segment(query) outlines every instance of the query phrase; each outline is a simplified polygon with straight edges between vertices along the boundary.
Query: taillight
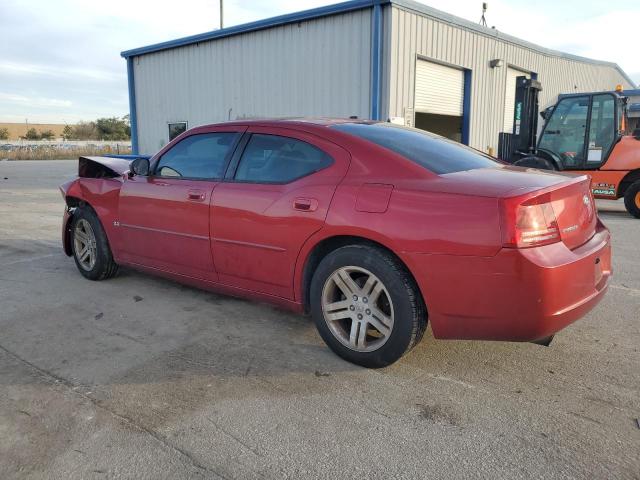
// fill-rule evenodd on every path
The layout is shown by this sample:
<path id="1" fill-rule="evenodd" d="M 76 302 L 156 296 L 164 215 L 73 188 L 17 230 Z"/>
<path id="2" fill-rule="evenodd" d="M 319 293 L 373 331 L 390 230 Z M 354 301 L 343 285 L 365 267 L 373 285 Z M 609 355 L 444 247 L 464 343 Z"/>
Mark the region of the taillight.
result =
<path id="1" fill-rule="evenodd" d="M 545 245 L 560 241 L 560 234 L 556 216 L 551 203 L 551 197 L 548 193 L 530 199 L 512 198 L 503 200 L 503 243 L 505 247 L 522 248 Z"/>

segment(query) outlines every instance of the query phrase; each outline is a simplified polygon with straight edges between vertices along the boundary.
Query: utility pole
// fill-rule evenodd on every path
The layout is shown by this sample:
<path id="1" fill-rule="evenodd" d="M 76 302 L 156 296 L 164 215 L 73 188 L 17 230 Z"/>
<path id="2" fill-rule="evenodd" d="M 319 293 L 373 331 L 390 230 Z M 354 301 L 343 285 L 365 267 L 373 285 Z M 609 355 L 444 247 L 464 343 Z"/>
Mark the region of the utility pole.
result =
<path id="1" fill-rule="evenodd" d="M 225 28 L 223 26 L 223 0 L 219 0 L 220 14 L 220 29 L 221 29 Z"/>

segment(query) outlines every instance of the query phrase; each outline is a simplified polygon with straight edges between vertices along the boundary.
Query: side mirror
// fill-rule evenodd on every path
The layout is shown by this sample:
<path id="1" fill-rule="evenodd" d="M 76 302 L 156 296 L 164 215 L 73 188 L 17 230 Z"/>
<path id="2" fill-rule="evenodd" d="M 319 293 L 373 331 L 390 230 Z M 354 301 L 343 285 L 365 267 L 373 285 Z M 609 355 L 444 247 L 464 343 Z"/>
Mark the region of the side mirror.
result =
<path id="1" fill-rule="evenodd" d="M 145 158 L 137 158 L 131 162 L 129 176 L 131 177 L 135 175 L 142 176 L 149 176 L 150 165 L 149 160 Z"/>

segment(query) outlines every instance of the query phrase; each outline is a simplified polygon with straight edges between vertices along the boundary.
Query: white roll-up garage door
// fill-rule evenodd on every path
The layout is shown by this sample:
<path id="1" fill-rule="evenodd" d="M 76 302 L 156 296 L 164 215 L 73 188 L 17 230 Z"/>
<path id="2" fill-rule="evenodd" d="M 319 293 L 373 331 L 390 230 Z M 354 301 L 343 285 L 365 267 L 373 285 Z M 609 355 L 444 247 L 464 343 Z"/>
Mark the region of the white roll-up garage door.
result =
<path id="1" fill-rule="evenodd" d="M 525 76 L 530 79 L 530 74 L 508 67 L 507 72 L 504 108 L 504 117 L 503 132 L 509 133 L 513 133 L 513 124 L 515 104 L 516 78 L 520 76 Z"/>
<path id="2" fill-rule="evenodd" d="M 415 111 L 440 115 L 463 116 L 464 82 L 464 70 L 454 68 L 423 60 L 418 59 L 416 65 Z"/>

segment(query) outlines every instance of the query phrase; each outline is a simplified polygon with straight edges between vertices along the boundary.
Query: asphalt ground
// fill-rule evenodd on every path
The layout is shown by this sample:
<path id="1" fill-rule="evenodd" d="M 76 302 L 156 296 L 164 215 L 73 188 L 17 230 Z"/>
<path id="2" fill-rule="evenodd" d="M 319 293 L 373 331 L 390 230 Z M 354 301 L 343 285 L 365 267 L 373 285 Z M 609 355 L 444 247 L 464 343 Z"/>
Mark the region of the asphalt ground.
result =
<path id="1" fill-rule="evenodd" d="M 367 370 L 342 361 L 323 344 L 310 319 L 268 306 L 205 292 L 126 269 L 109 282 L 86 281 L 60 247 L 60 223 L 64 204 L 56 186 L 75 174 L 76 161 L 0 162 L 0 479 L 205 478 L 529 478 L 640 479 L 640 222 L 627 215 L 619 201 L 599 203 L 601 217 L 613 233 L 615 278 L 605 298 L 594 311 L 556 336 L 550 348 L 529 344 L 435 340 L 428 331 L 423 342 L 397 364 L 382 370 Z"/>

